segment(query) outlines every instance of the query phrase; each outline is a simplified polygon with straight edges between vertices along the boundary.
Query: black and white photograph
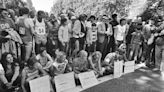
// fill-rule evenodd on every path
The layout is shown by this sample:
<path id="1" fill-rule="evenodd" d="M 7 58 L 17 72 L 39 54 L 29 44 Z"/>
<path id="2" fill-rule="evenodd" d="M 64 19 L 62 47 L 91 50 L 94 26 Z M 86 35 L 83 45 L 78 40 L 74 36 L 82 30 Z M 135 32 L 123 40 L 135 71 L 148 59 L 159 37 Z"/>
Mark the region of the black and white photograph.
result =
<path id="1" fill-rule="evenodd" d="M 0 92 L 164 92 L 164 0 L 0 0 Z"/>

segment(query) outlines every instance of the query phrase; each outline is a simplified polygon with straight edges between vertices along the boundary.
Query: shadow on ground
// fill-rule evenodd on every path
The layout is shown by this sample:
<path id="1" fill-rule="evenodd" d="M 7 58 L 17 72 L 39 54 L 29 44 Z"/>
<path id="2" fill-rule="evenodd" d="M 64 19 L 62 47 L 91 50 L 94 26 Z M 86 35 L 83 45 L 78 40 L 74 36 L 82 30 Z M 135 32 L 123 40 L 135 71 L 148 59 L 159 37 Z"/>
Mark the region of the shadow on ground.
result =
<path id="1" fill-rule="evenodd" d="M 120 78 L 111 80 L 108 81 L 91 88 L 87 89 L 81 92 L 164 92 L 164 81 L 161 80 L 161 76 L 159 71 L 154 69 L 150 69 L 145 67 L 143 68 L 141 68 L 137 70 L 133 73 L 128 74 L 124 75 Z"/>

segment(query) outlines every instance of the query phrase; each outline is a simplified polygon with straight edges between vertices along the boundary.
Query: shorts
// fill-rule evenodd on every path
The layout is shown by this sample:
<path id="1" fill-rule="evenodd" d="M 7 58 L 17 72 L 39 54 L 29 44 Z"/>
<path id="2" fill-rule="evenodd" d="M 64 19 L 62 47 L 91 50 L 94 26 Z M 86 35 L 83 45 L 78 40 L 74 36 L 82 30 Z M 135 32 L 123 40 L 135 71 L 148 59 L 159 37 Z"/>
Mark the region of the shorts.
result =
<path id="1" fill-rule="evenodd" d="M 35 39 L 35 43 L 38 44 L 46 44 L 47 42 L 47 37 L 45 36 L 36 36 Z"/>

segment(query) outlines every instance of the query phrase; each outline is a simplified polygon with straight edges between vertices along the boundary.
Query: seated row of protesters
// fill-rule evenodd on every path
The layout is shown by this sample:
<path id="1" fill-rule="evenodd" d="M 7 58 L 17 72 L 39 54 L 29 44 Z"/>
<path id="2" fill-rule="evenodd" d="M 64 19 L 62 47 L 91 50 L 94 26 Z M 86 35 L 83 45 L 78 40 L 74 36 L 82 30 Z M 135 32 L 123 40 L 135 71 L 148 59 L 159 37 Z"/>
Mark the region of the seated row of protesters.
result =
<path id="1" fill-rule="evenodd" d="M 9 89 L 14 86 L 20 86 L 20 84 L 23 91 L 24 92 L 30 92 L 29 83 L 29 81 L 40 77 L 45 75 L 49 75 L 52 83 L 52 85 L 54 85 L 53 78 L 58 75 L 70 72 L 74 72 L 75 74 L 75 79 L 79 80 L 78 79 L 78 74 L 89 71 L 94 71 L 96 76 L 96 77 L 100 77 L 106 75 L 112 74 L 114 69 L 113 70 L 114 61 L 119 60 L 126 60 L 126 58 L 124 58 L 126 49 L 126 47 L 123 43 L 116 52 L 110 53 L 105 57 L 104 61 L 101 60 L 102 54 L 98 51 L 96 51 L 89 56 L 87 52 L 83 50 L 80 51 L 77 57 L 74 58 L 72 62 L 71 62 L 66 59 L 66 55 L 64 52 L 56 50 L 56 56 L 55 58 L 50 56 L 46 51 L 44 47 L 41 47 L 40 53 L 37 55 L 32 57 L 27 61 L 27 65 L 22 69 L 20 68 L 19 63 L 13 56 L 11 53 L 5 53 L 2 58 L 3 62 L 1 66 L 0 67 L 0 79 L 2 82 L 3 88 L 5 89 Z"/>

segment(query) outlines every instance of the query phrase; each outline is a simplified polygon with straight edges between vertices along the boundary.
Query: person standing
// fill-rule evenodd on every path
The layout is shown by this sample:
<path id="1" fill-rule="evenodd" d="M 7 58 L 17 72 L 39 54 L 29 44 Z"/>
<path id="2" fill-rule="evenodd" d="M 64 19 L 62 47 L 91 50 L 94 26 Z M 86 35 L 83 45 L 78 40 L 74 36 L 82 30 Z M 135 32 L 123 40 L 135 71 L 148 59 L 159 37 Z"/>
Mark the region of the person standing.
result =
<path id="1" fill-rule="evenodd" d="M 32 52 L 32 45 L 33 47 L 32 42 L 33 44 L 32 40 L 32 36 L 34 33 L 34 26 L 33 22 L 29 17 L 28 19 L 29 9 L 27 8 L 21 8 L 20 10 L 22 14 L 22 15 L 18 20 L 16 23 L 18 27 L 19 33 L 22 39 L 23 43 L 23 52 L 25 52 L 25 54 L 23 56 L 23 60 L 27 61 L 30 57 Z"/>
<path id="2" fill-rule="evenodd" d="M 98 28 L 97 37 L 98 37 L 97 44 L 97 51 L 101 51 L 99 52 L 103 53 L 105 47 L 106 41 L 106 26 L 104 21 L 106 20 L 104 18 L 106 17 L 102 17 L 99 22 L 98 24 Z M 103 54 L 102 54 L 102 57 L 105 55 Z M 103 58 L 102 58 L 102 59 L 103 59 Z"/>
<path id="3" fill-rule="evenodd" d="M 72 55 L 76 57 L 78 52 L 83 49 L 84 49 L 85 39 L 86 41 L 85 36 L 86 38 L 85 34 L 86 36 L 86 27 L 84 21 L 85 23 L 86 17 L 85 15 L 81 15 L 78 17 L 80 18 L 75 21 L 72 31 L 73 29 L 73 37 L 75 44 L 75 48 Z"/>
<path id="4" fill-rule="evenodd" d="M 36 54 L 38 54 L 40 47 L 44 46 L 45 48 L 47 43 L 48 29 L 50 29 L 52 28 L 52 26 L 49 21 L 48 23 L 45 18 L 45 14 L 46 15 L 43 11 L 38 11 L 37 14 L 37 16 L 35 20 L 34 21 L 35 35 L 34 34 L 35 42 L 35 50 Z"/>
<path id="5" fill-rule="evenodd" d="M 68 50 L 69 38 L 69 30 L 67 20 L 66 18 L 62 18 L 61 21 L 61 27 L 60 25 L 58 33 L 58 37 L 60 44 L 60 50 L 65 52 L 66 54 Z"/>
<path id="6" fill-rule="evenodd" d="M 109 50 L 110 48 L 112 52 L 115 52 L 115 48 L 116 50 L 115 45 L 115 41 L 114 34 L 115 34 L 114 30 L 115 32 L 114 28 L 118 25 L 119 25 L 118 21 L 117 20 L 117 14 L 113 14 L 112 17 L 112 21 L 109 23 L 112 25 L 112 29 L 113 33 L 111 37 L 110 36 L 109 46 Z"/>
<path id="7" fill-rule="evenodd" d="M 114 33 L 116 48 L 117 48 L 123 43 L 127 43 L 125 41 L 127 40 L 125 38 L 128 32 L 128 27 L 126 23 L 126 19 L 122 18 L 121 20 L 120 18 L 120 24 L 115 27 L 115 33 Z"/>
<path id="8" fill-rule="evenodd" d="M 150 19 L 148 24 L 144 26 L 143 30 L 144 38 L 145 42 L 144 40 L 144 48 L 143 48 L 145 52 L 144 51 L 144 56 L 146 61 L 146 65 L 149 66 L 152 64 L 152 63 L 151 59 L 154 58 L 154 54 L 153 56 L 154 51 L 152 54 L 152 50 L 154 50 L 155 46 L 155 45 L 154 41 L 152 44 L 148 44 L 149 39 L 151 39 L 153 35 L 153 32 L 155 29 L 154 30 L 155 26 L 154 24 L 155 22 L 153 18 L 151 19 Z M 152 55 L 152 58 L 151 56 Z"/>

